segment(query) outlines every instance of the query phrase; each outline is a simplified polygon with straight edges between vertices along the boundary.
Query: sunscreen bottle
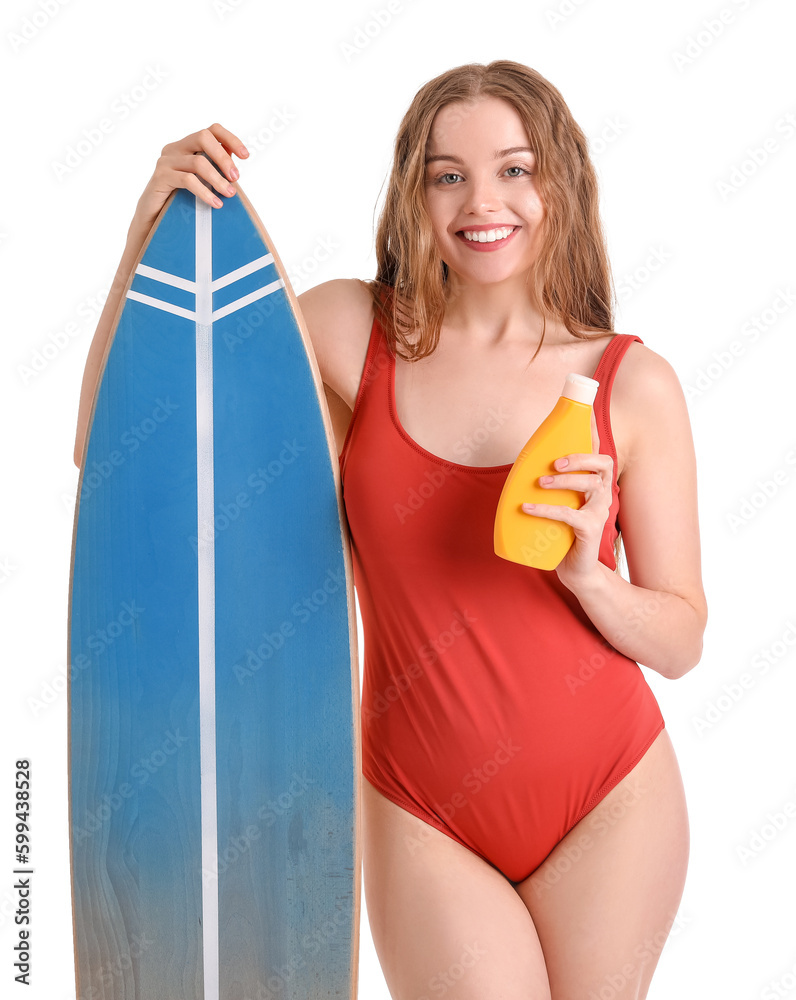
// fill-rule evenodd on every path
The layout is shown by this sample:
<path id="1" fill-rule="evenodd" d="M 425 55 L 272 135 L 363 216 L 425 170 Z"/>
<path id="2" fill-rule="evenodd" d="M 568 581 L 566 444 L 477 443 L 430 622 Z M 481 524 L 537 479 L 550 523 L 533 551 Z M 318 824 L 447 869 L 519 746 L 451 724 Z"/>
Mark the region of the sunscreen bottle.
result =
<path id="1" fill-rule="evenodd" d="M 551 463 L 568 454 L 592 452 L 591 424 L 592 406 L 599 383 L 593 379 L 571 372 L 566 378 L 562 394 L 552 410 L 522 449 L 508 475 L 498 502 L 494 526 L 494 551 L 500 557 L 538 569 L 555 569 L 573 544 L 575 536 L 571 526 L 563 522 L 530 514 L 522 510 L 522 503 L 562 504 L 578 510 L 584 501 L 584 494 L 573 490 L 544 488 L 537 483 L 540 476 L 560 474 Z M 568 474 L 577 470 L 567 468 L 564 472 Z"/>

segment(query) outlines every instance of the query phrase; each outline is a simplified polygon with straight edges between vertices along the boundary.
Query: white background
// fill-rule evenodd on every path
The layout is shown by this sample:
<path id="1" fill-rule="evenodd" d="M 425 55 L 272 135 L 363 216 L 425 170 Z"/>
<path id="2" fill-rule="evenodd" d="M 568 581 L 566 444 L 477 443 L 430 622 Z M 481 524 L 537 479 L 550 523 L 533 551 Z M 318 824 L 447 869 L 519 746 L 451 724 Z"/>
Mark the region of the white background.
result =
<path id="1" fill-rule="evenodd" d="M 662 955 L 649 997 L 746 999 L 796 995 L 796 795 L 794 519 L 796 440 L 794 398 L 794 204 L 796 93 L 793 65 L 795 11 L 789 0 L 669 0 L 668 4 L 621 0 L 555 0 L 512 3 L 392 1 L 388 24 L 372 19 L 387 1 L 284 4 L 140 1 L 50 0 L 51 17 L 37 0 L 14 1 L 2 10 L 3 155 L 0 159 L 0 263 L 4 304 L 0 393 L 3 425 L 0 542 L 0 607 L 2 614 L 2 697 L 0 701 L 0 994 L 62 1000 L 74 997 L 67 816 L 65 653 L 73 505 L 78 473 L 71 458 L 82 371 L 103 295 L 115 272 L 133 210 L 163 145 L 218 120 L 247 141 L 253 156 L 239 164 L 243 186 L 269 231 L 299 291 L 328 278 L 374 275 L 373 222 L 398 123 L 418 86 L 452 66 L 507 57 L 531 65 L 558 87 L 592 143 L 618 295 L 617 331 L 636 334 L 673 364 L 687 392 L 698 456 L 704 575 L 710 613 L 702 663 L 678 682 L 644 671 L 659 701 L 680 761 L 690 808 L 693 853 L 678 926 Z M 33 987 L 13 983 L 13 761 L 29 757 L 33 766 Z M 360 996 L 371 1000 L 389 997 L 368 931 L 363 897 Z M 113 127 L 77 166 L 59 177 L 56 164 L 105 117 Z M 738 854 L 758 832 L 761 847 L 749 860 Z M 328 260 L 318 263 L 319 240 L 337 244 Z M 123 117 L 121 100 L 136 92 L 143 98 Z M 712 702 L 715 721 L 700 729 Z M 779 812 L 783 829 L 765 825 Z"/>

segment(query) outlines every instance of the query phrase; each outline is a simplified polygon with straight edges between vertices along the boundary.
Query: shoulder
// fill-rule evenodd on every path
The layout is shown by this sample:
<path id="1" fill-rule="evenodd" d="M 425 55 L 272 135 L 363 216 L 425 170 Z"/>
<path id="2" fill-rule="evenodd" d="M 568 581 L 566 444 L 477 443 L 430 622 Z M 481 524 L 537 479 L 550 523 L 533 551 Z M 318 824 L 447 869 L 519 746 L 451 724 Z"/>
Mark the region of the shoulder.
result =
<path id="1" fill-rule="evenodd" d="M 684 398 L 679 379 L 672 365 L 663 357 L 645 345 L 634 340 L 627 349 L 616 373 L 612 394 L 618 399 L 645 410 L 644 401 L 662 403 L 673 398 Z"/>
<path id="2" fill-rule="evenodd" d="M 374 304 L 369 285 L 358 279 L 335 279 L 320 284 L 302 293 L 297 299 L 311 339 L 323 382 L 346 401 L 355 396 L 364 363 L 374 316 Z"/>
<path id="3" fill-rule="evenodd" d="M 629 346 L 617 370 L 611 396 L 612 413 L 616 412 L 627 433 L 626 447 L 628 458 L 637 452 L 645 440 L 657 439 L 660 434 L 688 424 L 688 415 L 685 397 L 680 381 L 672 365 L 663 357 L 645 345 L 635 341 Z"/>

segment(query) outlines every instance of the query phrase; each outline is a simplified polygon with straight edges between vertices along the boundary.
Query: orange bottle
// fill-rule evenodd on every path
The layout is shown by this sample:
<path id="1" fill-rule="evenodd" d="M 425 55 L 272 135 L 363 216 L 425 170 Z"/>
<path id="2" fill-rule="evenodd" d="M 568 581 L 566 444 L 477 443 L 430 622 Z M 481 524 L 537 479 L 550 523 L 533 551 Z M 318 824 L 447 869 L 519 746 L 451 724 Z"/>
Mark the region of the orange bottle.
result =
<path id="1" fill-rule="evenodd" d="M 523 503 L 563 504 L 575 509 L 582 505 L 585 495 L 574 490 L 542 488 L 537 481 L 542 475 L 559 474 L 551 463 L 570 453 L 592 453 L 591 422 L 592 406 L 599 383 L 593 379 L 571 372 L 566 378 L 562 394 L 552 410 L 522 449 L 508 475 L 498 502 L 494 527 L 494 551 L 500 557 L 538 569 L 555 569 L 564 557 L 574 541 L 574 530 L 566 523 L 527 513 L 520 508 Z M 577 471 L 566 469 L 566 473 Z"/>

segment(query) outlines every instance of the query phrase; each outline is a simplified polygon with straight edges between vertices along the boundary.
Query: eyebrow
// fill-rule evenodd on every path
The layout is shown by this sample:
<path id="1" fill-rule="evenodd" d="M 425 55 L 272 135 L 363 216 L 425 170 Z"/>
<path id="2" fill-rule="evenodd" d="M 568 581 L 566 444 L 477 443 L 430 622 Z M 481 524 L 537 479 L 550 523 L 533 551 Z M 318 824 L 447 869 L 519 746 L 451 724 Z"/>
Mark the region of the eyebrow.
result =
<path id="1" fill-rule="evenodd" d="M 532 148 L 525 146 L 517 146 L 499 150 L 495 150 L 493 156 L 496 159 L 522 152 L 535 153 Z M 437 154 L 426 157 L 425 164 L 435 161 L 446 160 L 462 165 L 464 161 L 452 154 Z"/>

